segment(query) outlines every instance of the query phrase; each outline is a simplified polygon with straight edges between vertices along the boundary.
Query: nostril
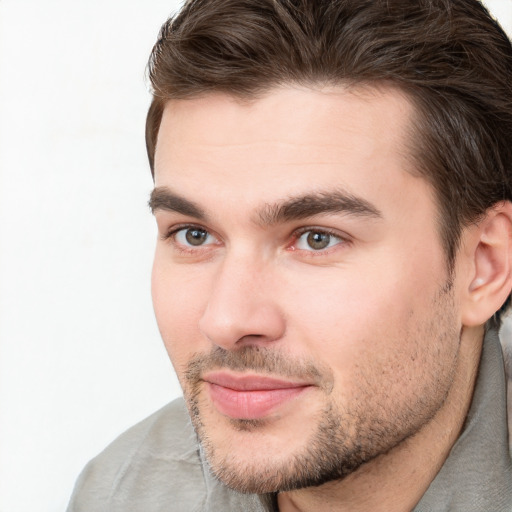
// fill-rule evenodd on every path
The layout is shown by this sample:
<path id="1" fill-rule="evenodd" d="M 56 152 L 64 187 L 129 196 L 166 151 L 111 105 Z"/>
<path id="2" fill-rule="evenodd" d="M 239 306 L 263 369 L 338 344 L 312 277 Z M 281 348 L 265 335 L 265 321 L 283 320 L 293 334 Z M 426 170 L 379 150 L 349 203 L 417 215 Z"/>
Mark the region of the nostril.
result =
<path id="1" fill-rule="evenodd" d="M 248 334 L 250 335 L 246 335 L 239 339 L 237 343 L 240 345 L 241 344 L 251 343 L 255 341 L 261 341 L 267 339 L 268 339 L 268 337 L 262 334 Z M 273 340 L 269 340 L 267 341 L 271 341 Z"/>

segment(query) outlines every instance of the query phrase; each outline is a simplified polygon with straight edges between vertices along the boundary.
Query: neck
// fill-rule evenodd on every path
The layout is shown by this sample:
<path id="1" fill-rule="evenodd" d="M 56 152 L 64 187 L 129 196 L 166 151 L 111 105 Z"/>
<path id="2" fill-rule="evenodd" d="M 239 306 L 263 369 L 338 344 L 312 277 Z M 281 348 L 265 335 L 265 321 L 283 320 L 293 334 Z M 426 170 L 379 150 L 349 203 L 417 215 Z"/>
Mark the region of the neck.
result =
<path id="1" fill-rule="evenodd" d="M 330 482 L 319 487 L 302 489 L 278 494 L 279 512 L 348 511 L 355 512 L 371 510 L 375 512 L 410 512 L 421 498 L 439 471 L 460 434 L 470 406 L 480 358 L 484 331 L 482 326 L 463 330 L 458 361 L 454 379 L 446 400 L 434 417 L 413 436 L 409 437 L 387 453 L 376 458 L 362 466 L 352 474 L 340 481 Z"/>

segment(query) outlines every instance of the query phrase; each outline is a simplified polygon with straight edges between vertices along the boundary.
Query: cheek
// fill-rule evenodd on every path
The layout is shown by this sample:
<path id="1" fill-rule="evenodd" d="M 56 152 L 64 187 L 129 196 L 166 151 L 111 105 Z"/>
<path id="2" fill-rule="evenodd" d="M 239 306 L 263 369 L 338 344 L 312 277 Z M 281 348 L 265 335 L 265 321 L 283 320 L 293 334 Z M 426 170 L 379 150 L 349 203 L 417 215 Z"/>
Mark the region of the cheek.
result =
<path id="1" fill-rule="evenodd" d="M 442 401 L 450 385 L 456 361 L 459 338 L 453 301 L 437 287 L 424 285 L 424 290 L 388 279 L 383 280 L 391 292 L 387 293 L 385 287 L 376 290 L 370 281 L 348 279 L 344 282 L 324 286 L 326 296 L 316 297 L 295 291 L 295 315 L 289 324 L 291 328 L 290 338 L 298 340 L 309 357 L 333 371 L 334 387 L 330 399 L 338 408 L 358 417 L 372 419 L 367 412 L 372 411 L 385 424 L 393 425 L 396 420 L 388 411 L 400 411 L 407 425 L 414 425 L 416 415 L 426 418 L 433 414 Z"/>
<path id="2" fill-rule="evenodd" d="M 330 337 L 342 335 L 345 340 L 357 338 L 356 333 L 373 328 L 376 322 L 395 324 L 400 317 L 406 314 L 404 310 L 410 309 L 410 297 L 404 297 L 404 290 L 400 290 L 400 283 L 388 278 L 377 279 L 369 273 L 359 273 L 354 269 L 340 271 L 336 270 L 312 275 L 303 274 L 300 281 L 290 280 L 286 296 L 287 310 L 290 317 L 304 329 L 319 339 L 329 340 Z M 394 294 L 399 295 L 399 301 L 394 299 Z"/>
<path id="3" fill-rule="evenodd" d="M 187 361 L 191 355 L 200 349 L 200 338 L 198 334 L 198 325 L 207 297 L 205 282 L 198 278 L 197 274 L 183 267 L 178 267 L 167 264 L 157 253 L 153 267 L 152 278 L 152 293 L 153 305 L 158 326 L 166 349 L 175 367 Z"/>
<path id="4" fill-rule="evenodd" d="M 411 264 L 392 262 L 381 257 L 379 265 L 361 265 L 361 271 L 354 266 L 349 269 L 327 269 L 322 273 L 304 273 L 300 281 L 289 279 L 288 292 L 283 300 L 287 303 L 288 328 L 291 338 L 300 340 L 309 352 L 321 358 L 325 364 L 336 367 L 344 374 L 348 375 L 359 362 L 388 357 L 393 358 L 395 354 L 409 350 L 414 353 L 415 348 L 404 343 L 405 332 L 411 332 L 414 324 L 426 322 L 432 315 L 432 303 L 444 280 L 440 278 L 437 283 L 429 277 L 421 277 Z M 436 273 L 431 275 L 443 275 L 439 268 Z"/>

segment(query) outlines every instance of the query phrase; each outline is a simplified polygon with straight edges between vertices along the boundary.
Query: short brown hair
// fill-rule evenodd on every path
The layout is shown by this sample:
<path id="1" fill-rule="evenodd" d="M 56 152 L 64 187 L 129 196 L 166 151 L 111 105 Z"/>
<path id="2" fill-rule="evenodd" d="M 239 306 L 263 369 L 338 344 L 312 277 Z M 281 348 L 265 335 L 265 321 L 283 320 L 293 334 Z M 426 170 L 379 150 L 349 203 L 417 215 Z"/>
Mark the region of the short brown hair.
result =
<path id="1" fill-rule="evenodd" d="M 164 106 L 167 100 L 194 97 L 215 91 L 245 98 L 254 97 L 280 84 L 291 83 L 309 86 L 317 84 L 342 84 L 365 85 L 388 83 L 404 91 L 416 107 L 413 147 L 415 168 L 434 188 L 439 206 L 439 223 L 441 236 L 449 264 L 453 264 L 463 226 L 476 221 L 497 202 L 512 199 L 512 46 L 504 32 L 478 0 L 188 0 L 178 14 L 163 25 L 149 62 L 149 75 L 153 89 L 153 99 L 147 116 L 146 141 L 150 165 L 153 173 L 155 147 Z"/>

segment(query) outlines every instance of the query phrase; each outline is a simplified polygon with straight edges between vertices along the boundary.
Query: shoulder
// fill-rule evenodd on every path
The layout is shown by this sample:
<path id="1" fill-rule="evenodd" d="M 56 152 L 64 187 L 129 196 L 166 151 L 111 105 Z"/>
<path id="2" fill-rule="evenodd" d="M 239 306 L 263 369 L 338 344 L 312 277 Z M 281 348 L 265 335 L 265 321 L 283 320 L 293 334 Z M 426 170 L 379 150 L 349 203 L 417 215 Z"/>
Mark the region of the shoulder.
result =
<path id="1" fill-rule="evenodd" d="M 500 330 L 500 340 L 503 352 L 507 389 L 507 404 L 508 418 L 509 440 L 509 449 L 512 456 L 512 315 L 509 313 L 503 322 L 503 324 Z"/>
<path id="2" fill-rule="evenodd" d="M 183 399 L 178 399 L 131 428 L 119 437 L 85 467 L 77 482 L 69 507 L 67 512 L 102 511 L 108 512 L 121 511 L 126 512 L 144 510 L 158 511 L 162 510 L 199 510 L 204 496 L 204 479 L 197 441 Z"/>

